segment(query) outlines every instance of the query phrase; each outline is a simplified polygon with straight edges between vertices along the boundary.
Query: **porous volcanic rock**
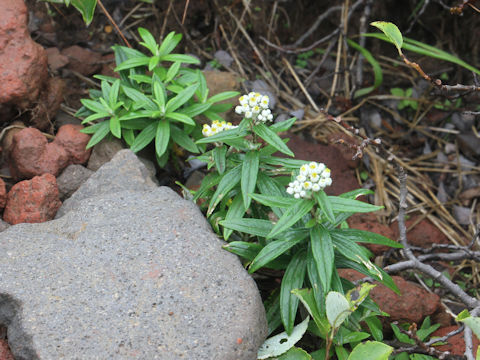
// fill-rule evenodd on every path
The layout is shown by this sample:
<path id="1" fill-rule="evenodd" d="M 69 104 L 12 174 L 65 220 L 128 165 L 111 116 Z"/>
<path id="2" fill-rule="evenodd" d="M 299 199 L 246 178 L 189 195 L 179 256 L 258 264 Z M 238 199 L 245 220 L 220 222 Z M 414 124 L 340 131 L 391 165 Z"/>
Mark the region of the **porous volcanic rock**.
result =
<path id="1" fill-rule="evenodd" d="M 57 211 L 60 207 L 61 203 L 55 177 L 50 174 L 45 174 L 41 176 L 37 176 L 30 180 L 21 181 L 14 185 L 8 193 L 3 219 L 10 224 L 27 223 L 35 223 L 44 222 L 53 219 Z"/>

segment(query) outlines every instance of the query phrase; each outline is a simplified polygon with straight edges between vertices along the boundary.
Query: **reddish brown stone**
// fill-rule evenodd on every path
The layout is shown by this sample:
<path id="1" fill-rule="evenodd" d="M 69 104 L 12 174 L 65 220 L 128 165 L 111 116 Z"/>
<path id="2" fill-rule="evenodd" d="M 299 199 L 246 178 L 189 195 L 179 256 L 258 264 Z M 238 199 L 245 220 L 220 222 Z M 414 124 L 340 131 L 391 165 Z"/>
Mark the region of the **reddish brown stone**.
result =
<path id="1" fill-rule="evenodd" d="M 420 324 L 425 317 L 434 314 L 440 306 L 440 299 L 438 295 L 428 292 L 419 286 L 398 276 L 393 276 L 392 278 L 402 294 L 398 295 L 380 283 L 376 282 L 377 286 L 370 292 L 371 298 L 377 303 L 381 310 L 390 315 L 389 321 L 395 321 Z M 340 276 L 351 281 L 355 281 L 366 277 L 354 270 L 348 269 L 339 269 Z"/>
<path id="2" fill-rule="evenodd" d="M 64 95 L 65 83 L 61 78 L 55 77 L 57 78 L 49 78 L 46 87 L 41 94 L 38 102 L 31 112 L 31 124 L 36 128 L 43 131 L 51 131 L 53 126 L 51 118 L 52 119 L 56 116 L 61 104 L 64 100 Z"/>
<path id="3" fill-rule="evenodd" d="M 60 127 L 57 133 L 54 143 L 55 143 L 61 146 L 65 149 L 69 156 L 69 164 L 83 164 L 88 161 L 91 153 L 91 148 L 86 151 L 86 146 L 89 141 L 91 136 L 87 134 L 82 133 L 78 130 L 84 129 L 82 125 L 67 124 Z"/>
<path id="4" fill-rule="evenodd" d="M 11 352 L 10 351 L 8 344 L 6 340 L 0 339 L 0 360 L 14 360 L 14 358 Z"/>
<path id="5" fill-rule="evenodd" d="M 27 179 L 47 173 L 57 176 L 63 168 L 67 166 L 69 162 L 69 157 L 67 151 L 61 146 L 54 142 L 49 144 L 46 138 L 38 129 L 32 128 L 25 128 L 14 135 L 11 149 L 9 166 L 12 176 L 16 179 Z"/>
<path id="6" fill-rule="evenodd" d="M 47 221 L 53 219 L 57 211 L 62 204 L 59 198 L 59 193 L 55 177 L 50 174 L 45 174 L 41 176 L 36 176 L 32 179 L 19 182 L 13 186 L 7 196 L 7 200 L 4 215 L 4 220 L 12 225 L 20 223 L 38 223 Z"/>
<path id="7" fill-rule="evenodd" d="M 7 195 L 6 192 L 6 186 L 4 181 L 0 177 L 0 210 L 1 210 L 5 207 Z"/>
<path id="8" fill-rule="evenodd" d="M 367 231 L 379 234 L 393 240 L 395 238 L 393 233 L 389 226 L 379 223 L 377 218 L 374 214 L 370 213 L 363 214 L 358 214 L 354 215 L 347 220 L 350 227 L 355 229 Z M 359 245 L 365 246 L 377 256 L 382 254 L 392 248 L 385 245 L 363 243 Z"/>
<path id="9" fill-rule="evenodd" d="M 423 219 L 409 231 L 407 233 L 407 237 L 409 245 L 425 248 L 431 247 L 433 243 L 442 244 L 448 244 L 449 242 L 448 238 L 435 226 L 427 219 Z M 394 222 L 390 226 L 393 232 L 394 239 L 399 239 L 398 222 Z M 417 222 L 419 216 L 413 216 L 406 221 L 406 226 L 408 230 L 412 224 Z"/>
<path id="10" fill-rule="evenodd" d="M 0 9 L 2 9 L 2 20 L 0 23 L 0 104 L 12 104 L 24 109 L 29 107 L 38 97 L 40 91 L 47 79 L 47 57 L 44 48 L 33 41 L 29 34 L 27 26 L 27 9 L 23 0 L 0 0 Z"/>
<path id="11" fill-rule="evenodd" d="M 304 140 L 298 136 L 289 134 L 290 141 L 287 144 L 290 149 L 294 152 L 296 160 L 298 159 L 309 161 L 324 162 L 327 167 L 331 169 L 331 177 L 333 181 L 332 185 L 325 189 L 329 195 L 338 195 L 345 192 L 357 189 L 359 186 L 354 173 L 345 160 L 341 152 L 337 149 L 335 147 L 312 143 Z"/>
<path id="12" fill-rule="evenodd" d="M 447 341 L 448 344 L 435 347 L 440 351 L 449 351 L 452 355 L 463 356 L 465 351 L 465 344 L 463 334 L 463 332 L 450 337 Z M 444 336 L 452 331 L 458 328 L 457 324 L 452 326 L 440 328 L 431 335 L 433 337 L 440 337 Z M 473 334 L 473 348 L 475 353 L 480 343 L 477 337 Z"/>
<path id="13" fill-rule="evenodd" d="M 74 70 L 83 75 L 88 76 L 92 75 L 98 72 L 101 68 L 101 63 L 102 55 L 100 54 L 76 45 L 75 45 L 62 50 L 61 54 L 65 56 L 69 59 L 68 69 Z"/>
<path id="14" fill-rule="evenodd" d="M 69 63 L 69 58 L 66 56 L 61 54 L 58 48 L 54 47 L 51 47 L 46 49 L 47 56 L 48 60 L 48 66 L 50 70 L 55 72 L 56 71 L 65 66 Z"/>

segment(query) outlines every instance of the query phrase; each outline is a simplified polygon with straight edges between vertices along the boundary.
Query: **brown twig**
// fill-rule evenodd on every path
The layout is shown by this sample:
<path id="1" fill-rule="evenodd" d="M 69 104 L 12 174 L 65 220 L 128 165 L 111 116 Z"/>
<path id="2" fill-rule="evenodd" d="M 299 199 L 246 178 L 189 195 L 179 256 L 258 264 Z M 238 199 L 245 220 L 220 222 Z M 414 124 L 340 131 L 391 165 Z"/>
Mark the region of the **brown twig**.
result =
<path id="1" fill-rule="evenodd" d="M 102 10 L 106 16 L 107 18 L 116 30 L 119 35 L 127 46 L 127 47 L 132 48 L 132 47 L 128 41 L 125 37 L 120 29 L 112 17 L 104 6 L 101 0 L 97 0 L 97 2 L 99 6 Z"/>

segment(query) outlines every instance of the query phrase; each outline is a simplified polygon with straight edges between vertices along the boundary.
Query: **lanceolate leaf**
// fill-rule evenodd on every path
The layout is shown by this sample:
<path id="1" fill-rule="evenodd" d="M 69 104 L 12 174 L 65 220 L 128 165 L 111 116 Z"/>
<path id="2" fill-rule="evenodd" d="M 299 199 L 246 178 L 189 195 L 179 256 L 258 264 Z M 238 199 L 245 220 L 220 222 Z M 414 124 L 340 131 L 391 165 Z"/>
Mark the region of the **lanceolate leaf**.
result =
<path id="1" fill-rule="evenodd" d="M 322 225 L 315 225 L 310 232 L 312 253 L 317 269 L 319 277 L 320 276 L 322 288 L 325 295 L 330 290 L 331 280 L 334 267 L 334 250 L 332 240 L 328 231 Z"/>
<path id="2" fill-rule="evenodd" d="M 323 212 L 331 223 L 335 223 L 335 217 L 333 211 L 333 207 L 329 199 L 323 190 L 321 190 L 317 192 L 314 192 L 314 195 L 315 199 L 320 206 Z"/>
<path id="3" fill-rule="evenodd" d="M 281 240 L 276 240 L 269 243 L 263 248 L 257 256 L 252 262 L 249 268 L 249 273 L 252 273 L 264 266 L 284 253 L 297 244 L 303 241 L 308 235 L 308 233 L 302 233 L 298 232 L 295 236 L 287 237 Z"/>
<path id="4" fill-rule="evenodd" d="M 286 210 L 283 215 L 278 221 L 270 233 L 266 238 L 271 238 L 285 230 L 293 225 L 309 212 L 313 207 L 315 202 L 312 200 L 302 199 Z"/>
<path id="5" fill-rule="evenodd" d="M 167 102 L 166 109 L 167 112 L 172 112 L 174 111 L 191 99 L 191 98 L 195 92 L 198 86 L 198 84 L 193 84 L 183 90 L 174 97 Z"/>
<path id="6" fill-rule="evenodd" d="M 296 199 L 284 196 L 267 195 L 259 194 L 250 194 L 251 197 L 258 202 L 264 205 L 271 207 L 275 207 L 286 208 L 290 207 L 299 201 Z"/>
<path id="7" fill-rule="evenodd" d="M 86 149 L 88 149 L 95 145 L 103 139 L 110 131 L 109 122 L 107 121 L 103 121 L 103 122 L 96 124 L 81 130 L 81 132 L 88 133 L 88 129 L 95 128 L 95 132 L 93 136 L 90 138 L 89 142 L 86 147 Z"/>
<path id="8" fill-rule="evenodd" d="M 240 181 L 241 175 L 241 165 L 239 165 L 224 174 L 217 188 L 210 201 L 207 216 L 210 216 L 213 212 L 215 208 L 218 204 L 230 190 L 234 188 Z"/>
<path id="9" fill-rule="evenodd" d="M 167 148 L 169 142 L 170 136 L 170 126 L 169 122 L 165 119 L 163 119 L 158 122 L 155 139 L 155 147 L 157 156 L 161 157 L 165 152 Z"/>
<path id="10" fill-rule="evenodd" d="M 327 196 L 331 204 L 332 208 L 334 212 L 350 212 L 354 213 L 359 212 L 371 212 L 383 209 L 383 206 L 372 205 L 368 203 L 361 201 L 345 198 L 334 196 Z"/>
<path id="11" fill-rule="evenodd" d="M 245 212 L 245 207 L 244 209 L 242 196 L 239 192 L 234 198 L 232 202 L 229 206 L 229 208 L 225 217 L 225 220 L 234 220 L 241 219 L 243 216 Z M 232 229 L 226 227 L 225 226 L 223 230 L 224 240 L 228 240 L 233 231 Z"/>
<path id="12" fill-rule="evenodd" d="M 197 146 L 193 141 L 184 131 L 180 129 L 176 126 L 172 124 L 170 126 L 170 134 L 173 140 L 173 141 L 185 149 L 193 153 L 197 153 L 199 151 Z"/>
<path id="13" fill-rule="evenodd" d="M 363 243 L 369 243 L 373 244 L 384 245 L 396 248 L 403 248 L 403 246 L 399 243 L 389 239 L 385 236 L 367 231 L 360 230 L 354 229 L 333 229 L 330 233 L 333 239 L 342 238 L 347 241 L 351 241 Z"/>
<path id="14" fill-rule="evenodd" d="M 138 152 L 152 142 L 152 141 L 155 137 L 157 128 L 157 123 L 155 122 L 149 125 L 140 132 L 140 133 L 135 139 L 130 149 L 134 152 Z"/>
<path id="15" fill-rule="evenodd" d="M 220 226 L 221 225 L 227 228 L 231 229 L 248 234 L 264 237 L 270 232 L 273 226 L 271 222 L 267 220 L 248 218 L 232 218 L 230 219 L 226 219 L 220 222 Z"/>
<path id="16" fill-rule="evenodd" d="M 227 147 L 223 145 L 222 146 L 218 146 L 213 149 L 213 155 L 215 163 L 215 165 L 219 173 L 222 174 L 225 172 L 226 166 L 226 157 Z M 243 173 L 243 168 L 242 171 Z"/>
<path id="17" fill-rule="evenodd" d="M 253 131 L 260 137 L 265 141 L 274 147 L 279 151 L 285 154 L 290 156 L 294 156 L 294 154 L 276 133 L 268 128 L 265 124 L 258 124 L 253 127 Z"/>
<path id="18" fill-rule="evenodd" d="M 293 328 L 298 306 L 299 298 L 291 293 L 292 290 L 302 288 L 304 281 L 306 269 L 306 251 L 300 251 L 295 254 L 286 270 L 281 284 L 280 299 L 280 307 L 281 317 L 287 334 L 291 334 Z"/>
<path id="19" fill-rule="evenodd" d="M 249 194 L 254 192 L 256 185 L 257 178 L 259 165 L 259 152 L 256 150 L 251 150 L 246 152 L 244 161 L 242 165 L 241 190 L 245 209 L 249 208 L 251 201 Z"/>

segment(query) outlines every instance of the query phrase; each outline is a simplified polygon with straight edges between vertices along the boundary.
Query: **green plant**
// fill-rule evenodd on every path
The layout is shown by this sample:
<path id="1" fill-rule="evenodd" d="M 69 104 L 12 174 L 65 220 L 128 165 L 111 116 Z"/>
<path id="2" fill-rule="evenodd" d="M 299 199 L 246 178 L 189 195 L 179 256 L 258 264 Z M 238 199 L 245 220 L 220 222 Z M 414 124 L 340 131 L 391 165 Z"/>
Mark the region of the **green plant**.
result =
<path id="1" fill-rule="evenodd" d="M 311 51 L 307 51 L 298 55 L 297 56 L 295 65 L 300 68 L 306 68 L 306 67 L 308 63 L 308 59 L 313 56 L 314 53 L 313 50 L 309 50 Z"/>
<path id="2" fill-rule="evenodd" d="M 318 359 L 325 360 L 330 358 L 330 353 L 334 350 L 338 358 L 349 360 L 386 360 L 393 349 L 391 346 L 385 345 L 378 341 L 360 342 L 371 335 L 351 325 L 359 321 L 371 322 L 377 320 L 375 312 L 369 311 L 363 316 L 358 317 L 349 324 L 347 319 L 353 315 L 367 298 L 369 292 L 375 285 L 365 283 L 360 286 L 352 289 L 345 294 L 333 291 L 328 293 L 323 304 L 324 312 L 319 308 L 311 289 L 296 289 L 291 292 L 300 299 L 309 315 L 299 325 L 295 326 L 290 336 L 284 332 L 267 339 L 258 352 L 258 359 L 274 359 L 278 358 L 286 360 L 303 359 L 307 360 Z M 324 340 L 324 347 L 310 354 L 299 348 L 294 346 L 308 329 Z M 347 347 L 352 347 L 352 352 L 347 351 Z M 309 322 L 311 317 L 314 322 Z"/>
<path id="3" fill-rule="evenodd" d="M 266 306 L 270 335 L 282 322 L 288 336 L 292 336 L 300 298 L 293 291 L 305 287 L 311 288 L 311 296 L 321 314 L 325 315 L 325 295 L 332 290 L 342 294 L 354 287 L 351 283 L 340 278 L 336 268 L 351 268 L 377 280 L 399 292 L 389 275 L 368 260 L 372 253 L 357 243 L 371 243 L 388 245 L 397 248 L 402 246 L 378 234 L 347 228 L 346 219 L 357 212 L 371 212 L 382 208 L 354 199 L 358 196 L 372 192 L 363 189 L 354 191 L 338 196 L 329 196 L 322 190 L 331 184 L 330 171 L 324 164 L 274 156 L 276 150 L 290 156 L 294 155 L 286 144 L 288 140 L 281 138 L 276 134 L 287 130 L 294 124 L 295 118 L 268 126 L 273 117 L 268 107 L 268 97 L 256 93 L 240 96 L 240 104 L 234 111 L 245 116 L 237 127 L 222 122 L 203 126 L 204 139 L 198 140 L 197 144 L 215 144 L 213 148 L 198 158 L 208 163 L 208 168 L 212 170 L 203 181 L 201 187 L 194 195 L 194 201 L 204 199 L 202 205 L 214 230 L 232 242 L 224 247 L 246 260 L 250 274 L 264 267 L 285 271 L 279 291 L 274 293 Z M 379 322 L 371 319 L 380 313 L 375 304 L 369 299 L 360 305 L 361 310 L 352 315 L 349 326 L 359 331 L 360 321 L 365 320 L 377 339 L 382 337 Z M 330 330 L 320 329 L 308 326 L 312 333 L 325 338 Z"/>
<path id="4" fill-rule="evenodd" d="M 88 26 L 92 21 L 96 6 L 98 0 L 42 0 L 47 2 L 63 4 L 67 6 L 72 5 L 81 13 L 85 23 Z"/>
<path id="5" fill-rule="evenodd" d="M 390 91 L 392 95 L 408 99 L 401 99 L 398 104 L 398 109 L 401 110 L 405 108 L 409 107 L 414 110 L 417 110 L 418 106 L 418 102 L 417 101 L 412 99 L 413 89 L 411 88 L 404 89 L 400 88 L 391 88 Z"/>
<path id="6" fill-rule="evenodd" d="M 154 141 L 157 159 L 160 166 L 164 166 L 168 159 L 174 143 L 191 152 L 200 152 L 194 140 L 201 137 L 201 130 L 194 118 L 203 115 L 214 120 L 221 120 L 219 113 L 228 110 L 232 105 L 214 103 L 236 96 L 237 92 L 230 91 L 208 97 L 209 91 L 202 71 L 183 67 L 183 63 L 192 64 L 200 63 L 197 59 L 188 55 L 171 53 L 181 40 L 181 34 L 170 33 L 159 46 L 153 36 L 145 29 L 139 27 L 138 31 L 143 41 L 140 44 L 148 49 L 151 55 L 146 55 L 137 50 L 121 46 L 114 46 L 116 65 L 115 71 L 119 74 L 119 78 L 97 75 L 96 78 L 101 80 L 101 90 L 90 90 L 90 99 L 81 100 L 83 106 L 76 115 L 84 118 L 83 122 L 90 125 L 81 131 L 93 135 L 86 148 L 92 147 L 110 133 L 117 138 L 123 138 L 133 151 L 137 152 Z M 164 66 L 167 61 L 171 66 Z"/>

